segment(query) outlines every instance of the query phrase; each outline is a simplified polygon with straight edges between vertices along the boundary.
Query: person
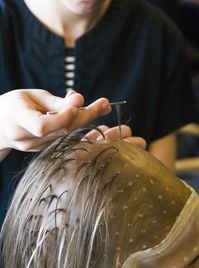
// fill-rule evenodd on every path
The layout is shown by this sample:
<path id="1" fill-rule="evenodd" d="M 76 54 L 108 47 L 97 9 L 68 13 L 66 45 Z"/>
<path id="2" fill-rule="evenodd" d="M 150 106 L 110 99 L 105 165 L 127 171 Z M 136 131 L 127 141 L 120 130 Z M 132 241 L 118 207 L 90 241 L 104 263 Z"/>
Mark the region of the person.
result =
<path id="1" fill-rule="evenodd" d="M 175 139 L 173 132 L 182 125 L 198 119 L 194 106 L 194 99 L 188 73 L 183 40 L 179 32 L 169 19 L 151 5 L 141 0 L 54 0 L 50 1 L 28 0 L 0 0 L 0 125 L 0 145 L 2 162 L 0 168 L 0 190 L 1 220 L 5 213 L 10 195 L 15 187 L 13 181 L 17 182 L 16 173 L 21 170 L 29 157 L 18 151 L 33 151 L 43 149 L 51 140 L 64 132 L 83 125 L 110 111 L 107 99 L 113 102 L 127 100 L 125 122 L 129 122 L 129 116 L 133 116 L 128 126 L 133 130 L 133 135 L 143 137 L 147 142 L 149 151 L 158 158 L 167 166 L 173 169 L 175 156 Z M 113 117 L 106 116 L 97 120 L 97 124 L 107 125 L 112 128 L 116 125 Z M 82 95 L 65 96 L 65 91 L 72 88 Z M 50 101 L 49 92 L 55 96 L 63 97 L 59 102 L 56 97 Z M 91 110 L 90 104 L 100 97 L 106 97 L 93 105 Z M 59 113 L 55 115 L 45 115 L 50 110 L 55 110 Z M 76 109 L 83 105 L 90 108 L 84 110 Z M 102 111 L 103 103 L 107 106 L 106 111 Z"/>
<path id="2" fill-rule="evenodd" d="M 197 29 L 199 26 L 199 0 L 189 0 L 148 0 L 162 9 L 177 25 L 182 32 L 185 38 L 189 59 L 189 63 L 192 83 L 194 89 L 194 93 L 198 109 L 199 109 L 199 56 L 198 58 L 199 50 L 199 37 Z M 177 141 L 177 159 L 189 158 L 193 158 L 199 155 L 198 148 L 199 150 L 199 137 L 188 132 L 180 131 L 179 132 L 176 137 Z M 177 170 L 177 174 L 186 181 L 190 184 L 199 192 L 199 172 L 190 169 L 186 171 Z M 197 128 L 197 124 L 190 127 L 193 128 Z"/>
<path id="3" fill-rule="evenodd" d="M 30 267 L 34 268 L 55 267 L 66 267 L 77 268 L 84 267 L 107 268 L 112 267 L 135 268 L 158 267 L 162 268 L 177 267 L 199 267 L 199 196 L 194 190 L 178 178 L 159 161 L 141 147 L 122 140 L 113 140 L 103 139 L 100 133 L 94 133 L 98 139 L 93 140 L 89 136 L 82 138 L 78 130 L 64 137 L 59 139 L 40 154 L 30 165 L 19 184 L 17 188 L 3 225 L 1 237 L 5 268 L 11 268 Z"/>

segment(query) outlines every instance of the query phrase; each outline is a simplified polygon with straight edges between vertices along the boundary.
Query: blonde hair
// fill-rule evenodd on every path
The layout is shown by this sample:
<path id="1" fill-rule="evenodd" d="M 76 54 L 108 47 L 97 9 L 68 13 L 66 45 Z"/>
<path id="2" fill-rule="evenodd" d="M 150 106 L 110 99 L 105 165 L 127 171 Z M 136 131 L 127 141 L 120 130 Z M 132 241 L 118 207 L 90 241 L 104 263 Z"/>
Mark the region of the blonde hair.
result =
<path id="1" fill-rule="evenodd" d="M 53 193 L 56 183 L 66 177 L 71 162 L 76 162 L 76 153 L 79 151 L 86 151 L 85 144 L 92 144 L 92 142 L 84 140 L 80 142 L 81 136 L 77 136 L 78 132 L 74 132 L 66 137 L 59 139 L 32 162 L 24 175 L 17 188 L 2 228 L 1 239 L 3 242 L 3 251 L 5 266 L 10 268 L 25 267 L 59 267 L 89 267 L 92 262 L 91 258 L 93 246 L 97 239 L 99 244 L 102 232 L 108 233 L 105 226 L 99 226 L 102 219 L 106 222 L 106 202 L 109 183 L 105 182 L 101 180 L 102 172 L 101 168 L 96 170 L 95 166 L 97 159 L 100 155 L 95 156 L 92 161 L 85 161 L 74 171 L 74 177 L 68 179 L 68 184 L 64 190 L 58 195 Z M 59 208 L 59 201 L 65 197 L 66 207 Z M 45 260 L 45 251 L 50 255 L 50 260 Z M 82 190 L 84 190 L 79 203 L 79 195 Z M 108 245 L 108 235 L 106 235 L 106 245 Z M 96 234 L 99 227 L 101 234 Z M 118 150 L 112 148 L 113 153 Z M 52 205 L 53 202 L 57 204 Z"/>
<path id="2" fill-rule="evenodd" d="M 147 153 L 137 147 L 121 141 L 107 142 L 94 142 L 87 140 L 82 140 L 77 131 L 58 140 L 43 152 L 32 162 L 19 183 L 2 228 L 1 238 L 5 268 L 11 268 L 32 267 L 36 268 L 55 267 L 60 268 L 119 267 L 131 253 L 141 249 L 146 235 L 148 236 L 147 248 L 153 246 L 162 240 L 168 232 L 168 226 L 172 226 L 189 196 L 189 192 L 185 190 L 183 184 Z M 162 210 L 169 208 L 167 200 L 175 200 L 176 204 L 172 209 L 170 215 L 162 215 Z M 162 216 L 156 229 L 150 224 L 160 211 Z M 148 199 L 157 207 L 152 214 L 145 205 Z M 158 205 L 155 198 L 151 193 L 154 188 L 164 200 L 160 200 Z M 159 238 L 154 241 L 150 235 L 154 235 L 160 229 Z M 174 191 L 176 187 L 181 190 L 181 196 L 176 197 Z M 146 171 L 147 162 L 151 164 L 152 172 Z M 126 164 L 129 160 L 134 167 L 127 168 Z M 164 189 L 169 185 L 172 186 L 170 191 Z M 125 154 L 122 148 L 132 152 Z M 125 178 L 120 172 L 125 169 Z M 145 229 L 143 237 L 139 234 Z M 128 239 L 129 234 L 135 239 Z M 123 252 L 120 248 L 123 244 Z M 166 174 L 164 179 L 162 173 Z M 139 170 L 143 170 L 143 175 Z"/>

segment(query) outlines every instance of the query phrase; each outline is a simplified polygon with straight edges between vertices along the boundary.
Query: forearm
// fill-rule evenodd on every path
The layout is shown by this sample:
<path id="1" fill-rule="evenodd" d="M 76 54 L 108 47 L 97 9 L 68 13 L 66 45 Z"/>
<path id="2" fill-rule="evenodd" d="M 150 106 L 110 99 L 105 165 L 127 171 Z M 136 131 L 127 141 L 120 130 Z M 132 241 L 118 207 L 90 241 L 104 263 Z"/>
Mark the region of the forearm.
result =
<path id="1" fill-rule="evenodd" d="M 158 159 L 168 168 L 172 171 L 175 171 L 176 150 L 176 136 L 175 134 L 171 134 L 151 143 L 151 144 L 149 148 L 150 153 Z"/>
<path id="2" fill-rule="evenodd" d="M 0 162 L 2 162 L 10 152 L 12 150 L 6 142 L 6 140 L 3 134 L 3 133 L 0 132 Z"/>

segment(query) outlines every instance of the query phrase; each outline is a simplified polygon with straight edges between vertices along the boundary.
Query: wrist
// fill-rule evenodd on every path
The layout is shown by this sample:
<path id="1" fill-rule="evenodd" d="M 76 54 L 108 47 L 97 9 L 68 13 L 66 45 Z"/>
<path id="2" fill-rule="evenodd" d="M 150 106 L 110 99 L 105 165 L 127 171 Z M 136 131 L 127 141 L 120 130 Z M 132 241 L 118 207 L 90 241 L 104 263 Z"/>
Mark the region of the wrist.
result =
<path id="1" fill-rule="evenodd" d="M 0 152 L 0 162 L 3 161 L 4 158 L 10 153 L 11 149 L 12 148 L 7 148 L 5 149 L 1 149 Z"/>
<path id="2" fill-rule="evenodd" d="M 3 138 L 1 138 L 0 141 L 0 162 L 9 154 L 12 149 L 13 148 L 9 148 L 6 143 L 5 143 Z"/>

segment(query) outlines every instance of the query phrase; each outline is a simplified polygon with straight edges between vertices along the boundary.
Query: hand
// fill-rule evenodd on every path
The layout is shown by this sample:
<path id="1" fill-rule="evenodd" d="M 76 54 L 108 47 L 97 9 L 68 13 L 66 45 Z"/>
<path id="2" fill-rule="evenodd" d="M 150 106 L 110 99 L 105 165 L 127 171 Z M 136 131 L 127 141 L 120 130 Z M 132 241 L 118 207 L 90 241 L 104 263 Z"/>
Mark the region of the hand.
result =
<path id="1" fill-rule="evenodd" d="M 136 137 L 132 136 L 132 133 L 131 128 L 125 125 L 122 125 L 121 128 L 122 140 L 124 140 L 133 144 L 135 144 L 139 146 L 144 149 L 146 149 L 146 142 L 143 138 L 139 137 Z M 106 126 L 103 125 L 98 127 L 103 133 L 106 139 L 113 140 L 119 139 L 119 128 L 118 126 L 110 128 Z M 98 131 L 94 129 L 87 133 L 84 138 L 91 140 L 102 140 L 104 139 L 101 133 Z"/>
<path id="2" fill-rule="evenodd" d="M 21 90 L 14 90 L 0 96 L 0 153 L 11 148 L 23 151 L 38 151 L 43 149 L 48 146 L 50 142 L 64 134 L 68 131 L 87 125 L 90 121 L 94 120 L 98 117 L 106 114 L 112 110 L 107 99 L 103 98 L 99 99 L 88 106 L 85 110 L 79 111 L 77 108 L 83 106 L 84 102 L 83 96 L 74 91 L 70 91 L 65 98 L 54 96 L 47 91 L 38 89 L 31 89 L 29 90 L 23 89 Z M 57 111 L 56 115 L 46 115 L 46 111 Z"/>

